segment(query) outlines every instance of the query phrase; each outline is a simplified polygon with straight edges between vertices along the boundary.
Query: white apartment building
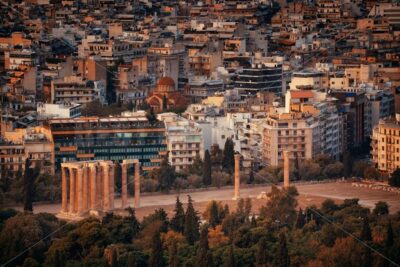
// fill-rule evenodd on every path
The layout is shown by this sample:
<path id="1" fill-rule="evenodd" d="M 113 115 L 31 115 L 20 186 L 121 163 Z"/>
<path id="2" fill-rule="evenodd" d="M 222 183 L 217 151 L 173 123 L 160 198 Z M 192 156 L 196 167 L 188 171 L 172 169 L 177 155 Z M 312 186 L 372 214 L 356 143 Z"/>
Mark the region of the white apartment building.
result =
<path id="1" fill-rule="evenodd" d="M 196 157 L 204 158 L 204 143 L 201 128 L 196 126 L 196 124 L 178 116 L 174 113 L 163 113 L 158 116 L 159 119 L 164 121 L 166 128 L 166 132 L 168 156 L 169 163 L 174 167 L 176 171 L 181 171 L 193 164 Z"/>
<path id="2" fill-rule="evenodd" d="M 80 116 L 81 114 L 81 110 L 82 106 L 81 104 L 73 103 L 49 104 L 51 103 L 38 103 L 37 106 L 37 112 L 39 117 L 46 118 L 75 118 Z"/>

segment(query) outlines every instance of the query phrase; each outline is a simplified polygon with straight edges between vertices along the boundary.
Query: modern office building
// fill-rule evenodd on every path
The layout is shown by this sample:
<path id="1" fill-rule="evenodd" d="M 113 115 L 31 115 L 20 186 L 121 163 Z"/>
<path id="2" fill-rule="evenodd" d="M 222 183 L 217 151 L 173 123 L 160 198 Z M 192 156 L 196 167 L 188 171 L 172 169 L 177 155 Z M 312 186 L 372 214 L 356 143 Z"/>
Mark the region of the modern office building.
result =
<path id="1" fill-rule="evenodd" d="M 249 67 L 243 68 L 237 75 L 235 82 L 235 89 L 238 89 L 241 95 L 254 95 L 259 92 L 272 92 L 276 93 L 281 94 L 283 89 L 282 84 L 283 74 L 282 69 L 282 65 L 279 63 L 256 63 L 258 64 L 253 64 Z"/>
<path id="2" fill-rule="evenodd" d="M 55 153 L 55 161 L 58 168 L 62 162 L 89 160 L 106 160 L 121 161 L 124 159 L 139 159 L 145 171 L 159 165 L 161 161 L 161 157 L 166 151 L 166 136 L 164 122 L 156 122 L 152 123 L 147 120 L 144 112 L 135 112 L 124 116 L 100 118 L 101 117 L 83 117 L 71 119 L 58 119 L 50 120 L 50 126 L 53 138 Z"/>

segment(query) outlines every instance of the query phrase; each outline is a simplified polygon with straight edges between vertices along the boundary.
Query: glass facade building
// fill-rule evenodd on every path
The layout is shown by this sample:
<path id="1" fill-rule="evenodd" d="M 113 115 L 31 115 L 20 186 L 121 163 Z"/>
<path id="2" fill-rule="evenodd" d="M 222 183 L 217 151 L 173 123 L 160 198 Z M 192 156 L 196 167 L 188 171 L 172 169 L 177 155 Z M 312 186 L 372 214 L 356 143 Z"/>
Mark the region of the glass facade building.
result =
<path id="1" fill-rule="evenodd" d="M 53 137 L 55 156 L 55 161 L 57 168 L 64 162 L 90 160 L 110 160 L 120 162 L 125 159 L 139 159 L 144 170 L 159 166 L 162 156 L 166 154 L 166 130 L 163 122 L 149 123 L 146 117 L 138 116 L 131 117 L 109 117 L 105 118 L 91 117 L 83 117 L 72 119 L 54 119 L 49 122 Z"/>

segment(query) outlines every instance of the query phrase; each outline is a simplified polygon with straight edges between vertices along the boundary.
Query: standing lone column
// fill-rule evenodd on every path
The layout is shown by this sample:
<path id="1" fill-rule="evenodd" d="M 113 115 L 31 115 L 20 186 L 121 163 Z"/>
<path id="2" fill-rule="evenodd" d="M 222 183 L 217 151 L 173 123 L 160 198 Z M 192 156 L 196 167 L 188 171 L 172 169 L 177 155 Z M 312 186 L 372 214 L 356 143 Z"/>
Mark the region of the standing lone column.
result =
<path id="1" fill-rule="evenodd" d="M 127 202 L 127 165 L 124 163 L 122 163 L 121 166 L 122 179 L 121 183 L 122 187 L 121 192 L 121 208 L 124 209 L 126 208 Z"/>
<path id="2" fill-rule="evenodd" d="M 88 182 L 88 167 L 83 167 L 83 191 L 82 189 L 83 195 L 83 203 L 82 207 L 83 211 L 87 211 L 88 209 L 88 196 L 89 192 L 88 187 L 89 183 Z"/>
<path id="3" fill-rule="evenodd" d="M 68 206 L 67 197 L 68 199 L 67 192 L 67 184 L 66 169 L 65 167 L 61 167 L 62 183 L 62 212 L 67 213 L 68 211 Z"/>
<path id="4" fill-rule="evenodd" d="M 241 155 L 237 153 L 234 156 L 234 163 L 235 161 L 234 170 L 234 195 L 233 199 L 235 200 L 240 198 L 240 159 Z"/>
<path id="5" fill-rule="evenodd" d="M 73 168 L 69 168 L 70 184 L 70 199 L 69 212 L 71 213 L 75 213 L 76 209 L 75 204 L 75 177 L 74 170 Z"/>
<path id="6" fill-rule="evenodd" d="M 109 209 L 114 209 L 114 187 L 115 181 L 114 183 L 115 175 L 115 165 L 112 165 L 110 169 L 110 179 L 109 177 L 110 182 L 109 187 L 110 187 L 109 202 Z"/>
<path id="7" fill-rule="evenodd" d="M 97 175 L 95 166 L 90 166 L 90 208 L 91 210 L 95 210 L 96 208 L 97 195 L 96 184 L 96 177 Z"/>
<path id="8" fill-rule="evenodd" d="M 109 170 L 109 166 L 108 165 L 104 165 L 103 168 L 103 210 L 108 211 L 110 206 L 109 206 L 110 188 Z"/>
<path id="9" fill-rule="evenodd" d="M 135 171 L 134 184 L 135 188 L 134 192 L 135 196 L 135 208 L 139 208 L 140 206 L 140 163 L 138 160 L 135 164 Z"/>
<path id="10" fill-rule="evenodd" d="M 289 156 L 289 152 L 287 151 L 283 151 L 284 165 L 284 188 L 288 188 L 289 187 L 289 183 L 290 167 Z"/>
<path id="11" fill-rule="evenodd" d="M 78 201 L 78 208 L 77 210 L 78 214 L 82 213 L 83 209 L 83 173 L 81 165 L 77 170 L 77 183 Z"/>

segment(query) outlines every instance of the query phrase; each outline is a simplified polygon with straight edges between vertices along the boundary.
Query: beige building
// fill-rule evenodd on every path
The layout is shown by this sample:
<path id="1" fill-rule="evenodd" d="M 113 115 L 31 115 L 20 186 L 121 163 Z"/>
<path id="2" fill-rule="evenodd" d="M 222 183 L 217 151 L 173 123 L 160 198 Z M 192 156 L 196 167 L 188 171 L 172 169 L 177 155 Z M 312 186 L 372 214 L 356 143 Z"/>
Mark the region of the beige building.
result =
<path id="1" fill-rule="evenodd" d="M 381 120 L 378 125 L 374 127 L 371 139 L 372 152 L 372 159 L 374 163 L 379 170 L 383 172 L 391 173 L 400 167 L 400 126 L 399 121 L 392 118 L 385 120 Z"/>
<path id="2" fill-rule="evenodd" d="M 317 155 L 320 151 L 318 139 L 319 131 L 317 120 L 312 116 L 306 113 L 282 113 L 278 114 L 270 114 L 267 118 L 264 128 L 263 139 L 263 157 L 264 161 L 267 166 L 277 166 L 283 162 L 283 151 L 288 151 L 291 159 L 295 159 L 297 153 L 298 160 L 310 159 Z"/>

